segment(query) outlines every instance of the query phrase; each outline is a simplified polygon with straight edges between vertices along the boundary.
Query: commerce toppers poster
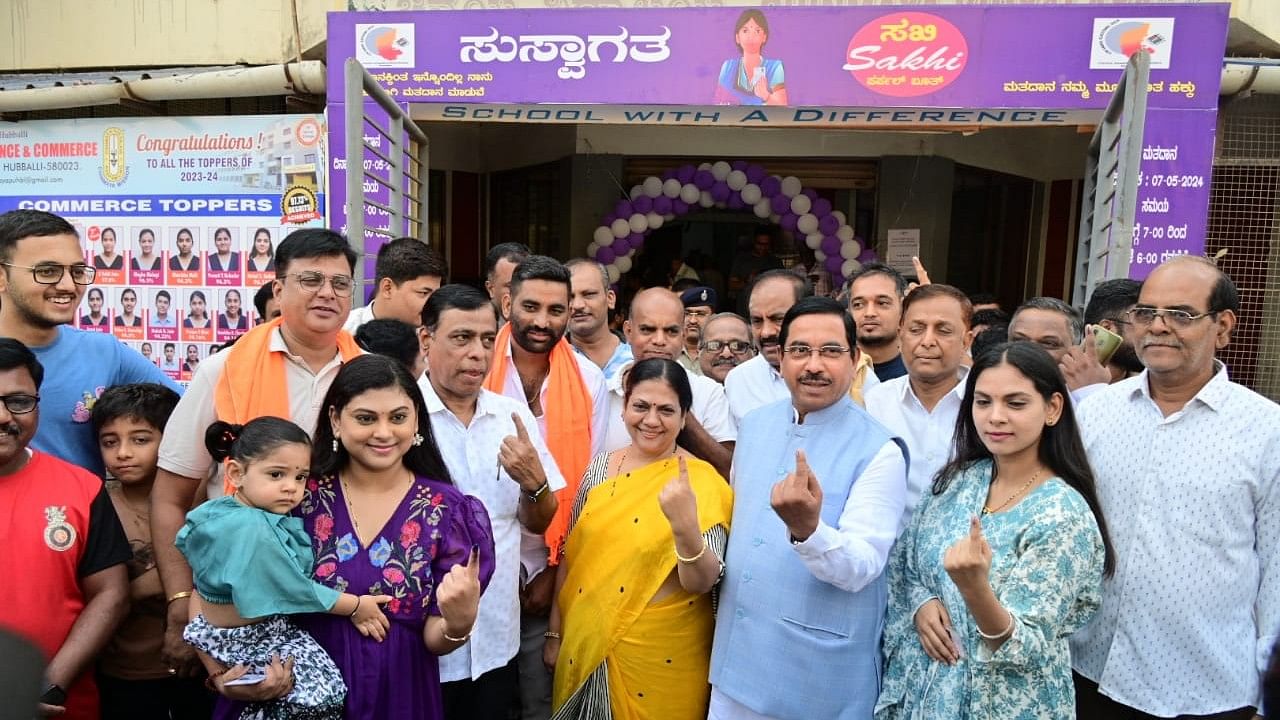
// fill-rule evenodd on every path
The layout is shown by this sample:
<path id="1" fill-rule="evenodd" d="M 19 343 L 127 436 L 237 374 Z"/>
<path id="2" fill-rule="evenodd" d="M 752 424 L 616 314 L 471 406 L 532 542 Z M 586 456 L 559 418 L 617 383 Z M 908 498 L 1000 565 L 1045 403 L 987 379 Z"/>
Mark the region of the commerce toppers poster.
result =
<path id="1" fill-rule="evenodd" d="M 187 381 L 204 358 L 261 321 L 252 304 L 255 291 L 275 276 L 275 250 L 282 238 L 297 227 L 324 225 L 326 131 L 320 115 L 124 118 L 0 123 L 0 212 L 23 208 L 51 211 L 68 219 L 80 233 L 86 262 L 96 269 L 95 281 L 85 293 L 75 324 L 85 330 L 112 334 L 152 360 L 175 380 Z"/>

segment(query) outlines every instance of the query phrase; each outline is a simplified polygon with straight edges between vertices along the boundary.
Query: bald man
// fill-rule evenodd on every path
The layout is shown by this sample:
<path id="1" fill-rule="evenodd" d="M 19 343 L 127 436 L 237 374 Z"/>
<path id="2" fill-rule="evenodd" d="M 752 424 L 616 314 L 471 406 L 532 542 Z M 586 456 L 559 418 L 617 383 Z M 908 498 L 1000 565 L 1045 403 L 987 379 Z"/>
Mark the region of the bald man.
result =
<path id="1" fill-rule="evenodd" d="M 684 347 L 684 305 L 676 294 L 664 288 L 651 288 L 637 293 L 632 302 L 628 319 L 624 324 L 624 333 L 634 358 L 607 382 L 609 390 L 609 423 L 604 450 L 611 451 L 628 445 L 631 441 L 622 418 L 625 379 L 635 361 L 653 358 L 661 358 L 676 361 Z M 715 467 L 727 479 L 737 433 L 723 389 L 716 381 L 688 372 L 694 400 L 678 444 Z"/>

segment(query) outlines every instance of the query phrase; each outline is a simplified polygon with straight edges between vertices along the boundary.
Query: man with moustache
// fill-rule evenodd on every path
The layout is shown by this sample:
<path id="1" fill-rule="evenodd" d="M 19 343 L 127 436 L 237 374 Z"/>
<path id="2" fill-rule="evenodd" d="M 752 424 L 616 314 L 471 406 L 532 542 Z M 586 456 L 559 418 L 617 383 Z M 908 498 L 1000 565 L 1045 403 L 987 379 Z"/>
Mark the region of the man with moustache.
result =
<path id="1" fill-rule="evenodd" d="M 750 329 L 745 320 L 734 313 L 726 312 L 714 315 L 708 318 L 702 329 L 699 347 L 698 359 L 703 375 L 723 385 L 729 372 L 756 355 L 750 339 Z"/>
<path id="2" fill-rule="evenodd" d="M 903 303 L 900 339 L 909 374 L 885 382 L 869 390 L 866 396 L 866 410 L 878 421 L 906 443 L 909 460 L 906 505 L 901 527 L 905 529 L 924 489 L 930 486 L 935 475 L 949 459 L 956 423 L 964 393 L 964 382 L 969 370 L 964 364 L 972 337 L 969 326 L 972 312 L 969 298 L 959 289 L 943 284 L 921 285 L 909 293 Z"/>
<path id="3" fill-rule="evenodd" d="M 714 290 L 704 285 L 687 289 L 680 293 L 679 298 L 684 308 L 684 345 L 675 360 L 690 373 L 694 375 L 702 375 L 701 365 L 698 360 L 698 346 L 704 324 L 715 311 L 717 304 L 717 297 Z"/>
<path id="4" fill-rule="evenodd" d="M 616 303 L 616 293 L 610 288 L 607 271 L 602 264 L 595 260 L 584 258 L 575 258 L 565 264 L 571 274 L 569 337 L 575 349 L 587 357 L 601 369 L 607 382 L 611 381 L 621 367 L 632 360 L 631 348 L 609 329 L 608 318 Z"/>
<path id="5" fill-rule="evenodd" d="M 1159 265 L 1143 283 L 1137 303 L 1126 315 L 1144 372 L 1098 391 L 1077 406 L 1082 438 L 1096 477 L 1099 500 L 1118 554 L 1114 574 L 1103 581 L 1101 606 L 1090 622 L 1071 637 L 1071 654 L 1076 676 L 1077 716 L 1083 718 L 1205 717 L 1248 720 L 1260 709 L 1259 688 L 1267 654 L 1280 627 L 1280 406 L 1230 380 L 1215 352 L 1227 346 L 1240 308 L 1234 283 L 1206 258 L 1182 256 Z"/>
<path id="6" fill-rule="evenodd" d="M 859 348 L 871 358 L 877 378 L 883 382 L 905 375 L 907 371 L 902 355 L 899 334 L 903 300 L 908 291 L 908 282 L 898 271 L 888 265 L 873 263 L 866 265 L 849 280 L 849 311 L 857 326 Z"/>
<path id="7" fill-rule="evenodd" d="M 506 720 L 508 709 L 520 691 L 516 659 L 520 644 L 519 560 L 522 528 L 536 534 L 544 531 L 557 509 L 557 492 L 565 485 L 538 429 L 537 421 L 525 404 L 485 389 L 482 384 L 492 362 L 498 316 L 486 294 L 474 288 L 454 283 L 437 289 L 424 304 L 419 332 L 432 372 L 419 380 L 437 444 L 457 488 L 483 501 L 492 525 L 496 551 L 495 579 L 482 597 L 469 642 L 439 659 L 445 717 Z M 495 458 L 499 467 L 495 483 Z"/>
<path id="8" fill-rule="evenodd" d="M 343 363 L 363 353 L 342 327 L 350 310 L 356 254 L 342 235 L 324 228 L 306 228 L 292 232 L 278 246 L 275 294 L 280 303 L 281 317 L 242 334 L 232 347 L 212 355 L 199 365 L 184 396 L 170 416 L 159 451 L 158 470 L 151 500 L 152 532 L 157 564 L 169 603 L 164 653 L 171 666 L 183 677 L 200 672 L 199 663 L 181 635 L 188 621 L 188 600 L 193 585 L 189 566 L 173 541 L 194 501 L 197 488 L 215 465 L 203 442 L 205 431 L 216 419 L 241 424 L 265 414 L 285 418 L 312 432 L 322 409 L 319 404 Z M 271 698 L 292 681 L 274 666 L 263 683 L 225 688 L 223 695 L 244 700 Z M 230 490 L 222 484 L 210 484 L 214 496 Z"/>
<path id="9" fill-rule="evenodd" d="M 1009 325 L 1008 341 L 1027 341 L 1036 343 L 1048 352 L 1055 361 L 1061 362 L 1072 346 L 1080 345 L 1084 337 L 1084 321 L 1079 312 L 1058 298 L 1046 297 L 1035 297 L 1026 301 L 1015 310 Z"/>
<path id="10" fill-rule="evenodd" d="M 810 296 L 810 288 L 806 280 L 787 270 L 771 270 L 759 275 L 751 290 L 749 302 L 749 317 L 753 340 L 759 354 L 731 371 L 725 378 L 725 391 L 736 426 L 740 425 L 748 412 L 764 405 L 784 399 L 790 395 L 780 370 L 782 355 L 779 343 L 779 334 L 783 319 L 790 308 L 804 298 Z M 879 383 L 866 356 L 855 351 L 856 376 L 851 388 L 851 396 L 860 404 L 867 389 Z"/>
<path id="11" fill-rule="evenodd" d="M 679 439 L 680 446 L 714 466 L 723 477 L 728 478 L 736 432 L 722 387 L 712 380 L 689 372 L 688 377 L 692 392 L 692 404 Z M 636 361 L 654 358 L 675 360 L 683 345 L 683 306 L 678 296 L 664 288 L 651 288 L 640 292 L 633 298 L 628 319 L 624 322 L 624 333 Z M 633 363 L 627 363 L 609 384 L 608 428 L 603 451 L 608 452 L 630 445 L 631 441 L 623 417 L 625 379 Z"/>
<path id="12" fill-rule="evenodd" d="M 60 216 L 36 210 L 13 210 L 0 216 L 0 336 L 18 340 L 33 352 L 49 374 L 42 386 L 39 428 L 30 446 L 102 476 L 104 468 L 96 437 L 89 422 L 92 405 L 107 386 L 134 383 L 157 383 L 181 393 L 182 389 L 147 358 L 110 335 L 70 327 L 84 293 L 94 280 L 95 270 L 87 265 L 76 229 Z"/>
<path id="13" fill-rule="evenodd" d="M 569 514 L 583 473 L 591 457 L 602 451 L 608 425 L 608 393 L 602 372 L 592 361 L 574 350 L 565 336 L 568 324 L 571 287 L 571 274 L 561 263 L 547 256 L 529 255 L 513 269 L 507 291 L 500 293 L 504 315 L 509 321 L 496 335 L 494 361 L 484 384 L 487 389 L 517 401 L 529 408 L 567 486 L 558 492 L 558 509 L 544 536 L 524 532 L 521 559 L 522 642 L 519 657 L 522 716 L 527 720 L 544 719 L 550 716 L 551 677 L 542 660 L 555 572 L 544 572 L 548 566 L 557 564 L 568 526 Z"/>
<path id="14" fill-rule="evenodd" d="M 901 442 L 854 403 L 849 394 L 856 374 L 854 324 L 839 301 L 814 297 L 802 299 L 787 311 L 778 334 L 783 351 L 782 368 L 789 396 L 750 413 L 741 427 L 733 461 L 734 510 L 717 615 L 710 674 L 712 688 L 708 720 L 831 718 L 870 718 L 879 691 L 880 637 L 885 615 L 886 582 L 883 573 L 905 506 L 907 464 Z"/>

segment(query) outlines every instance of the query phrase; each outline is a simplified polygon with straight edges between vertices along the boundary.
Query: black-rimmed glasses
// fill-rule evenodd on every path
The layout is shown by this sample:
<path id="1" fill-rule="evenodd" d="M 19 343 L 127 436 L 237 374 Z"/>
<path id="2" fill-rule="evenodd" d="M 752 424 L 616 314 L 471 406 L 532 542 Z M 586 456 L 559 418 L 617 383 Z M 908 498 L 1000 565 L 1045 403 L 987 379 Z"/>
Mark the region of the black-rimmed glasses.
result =
<path id="1" fill-rule="evenodd" d="M 0 263 L 7 267 L 30 270 L 34 281 L 40 284 L 55 285 L 61 281 L 65 273 L 70 272 L 73 283 L 79 285 L 91 285 L 94 280 L 96 271 L 93 267 L 83 264 L 64 265 L 49 263 L 32 266 L 25 266 L 8 263 Z"/>
<path id="2" fill-rule="evenodd" d="M 9 413 L 15 415 L 27 414 L 35 410 L 40 399 L 40 395 L 33 395 L 21 393 L 0 396 L 0 401 Z"/>

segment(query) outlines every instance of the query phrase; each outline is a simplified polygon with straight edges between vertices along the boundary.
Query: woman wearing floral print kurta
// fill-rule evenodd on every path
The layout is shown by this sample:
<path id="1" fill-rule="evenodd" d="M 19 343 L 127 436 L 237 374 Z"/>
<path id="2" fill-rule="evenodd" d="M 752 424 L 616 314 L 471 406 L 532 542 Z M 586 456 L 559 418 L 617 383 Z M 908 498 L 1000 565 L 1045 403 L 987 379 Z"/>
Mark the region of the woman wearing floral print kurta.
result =
<path id="1" fill-rule="evenodd" d="M 970 372 L 957 424 L 952 461 L 938 473 L 890 558 L 888 623 L 885 634 L 886 672 L 876 718 L 1052 718 L 1075 719 L 1075 709 L 1067 636 L 1087 622 L 1099 605 L 1102 575 L 1111 571 L 1113 559 L 1090 470 L 1061 375 L 1047 352 L 1032 343 L 1011 343 L 995 348 L 979 358 Z"/>

